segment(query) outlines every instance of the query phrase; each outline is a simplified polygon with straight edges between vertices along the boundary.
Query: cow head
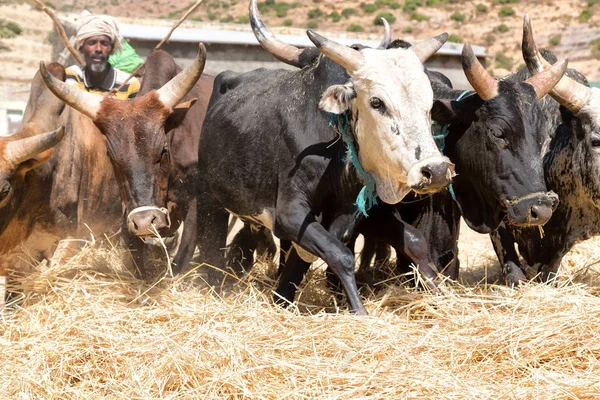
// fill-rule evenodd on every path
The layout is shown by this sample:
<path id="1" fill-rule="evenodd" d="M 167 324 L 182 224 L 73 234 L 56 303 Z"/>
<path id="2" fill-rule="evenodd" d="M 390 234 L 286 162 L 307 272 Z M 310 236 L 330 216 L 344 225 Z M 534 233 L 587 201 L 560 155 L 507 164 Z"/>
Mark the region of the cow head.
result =
<path id="1" fill-rule="evenodd" d="M 123 199 L 126 204 L 127 218 L 126 222 L 129 232 L 143 238 L 151 236 L 156 229 L 161 234 L 170 227 L 170 220 L 166 205 L 169 174 L 171 165 L 167 132 L 178 125 L 196 100 L 180 104 L 181 101 L 196 83 L 202 73 L 205 62 L 205 47 L 200 43 L 200 51 L 193 63 L 158 90 L 154 90 L 132 99 L 122 100 L 108 96 L 103 97 L 92 94 L 54 79 L 45 70 L 43 62 L 40 67 L 44 80 L 52 92 L 67 104 L 91 118 L 94 123 L 106 137 L 107 150 L 115 171 Z"/>
<path id="2" fill-rule="evenodd" d="M 490 76 L 477 59 L 469 45 L 465 45 L 462 54 L 464 72 L 476 92 L 459 101 L 439 100 L 434 103 L 434 118 L 443 124 L 449 124 L 448 155 L 456 164 L 457 176 L 454 181 L 457 199 L 465 220 L 470 227 L 482 233 L 494 230 L 506 214 L 513 225 L 530 226 L 542 225 L 548 221 L 557 202 L 556 194 L 546 190 L 542 160 L 542 148 L 548 123 L 545 118 L 540 99 L 548 93 L 560 79 L 566 68 L 566 60 L 554 66 L 551 70 L 522 82 L 511 79 L 497 80 Z"/>
<path id="3" fill-rule="evenodd" d="M 597 207 L 600 207 L 600 142 L 600 89 L 587 86 L 583 84 L 584 78 L 579 75 L 579 80 L 564 75 L 550 93 L 553 98 L 570 112 L 563 119 L 565 123 L 561 128 L 556 140 L 563 140 L 563 145 L 557 147 L 566 151 L 558 151 L 552 155 L 557 161 L 556 165 L 551 165 L 551 173 L 562 175 L 567 171 L 571 171 L 572 177 L 581 188 Z M 522 51 L 527 66 L 531 74 L 537 76 L 555 67 L 542 56 L 535 43 L 529 16 L 525 15 L 524 19 Z M 559 156 L 561 152 L 565 155 L 559 162 Z M 577 77 L 577 73 L 573 72 L 573 76 Z"/>
<path id="4" fill-rule="evenodd" d="M 377 194 L 384 202 L 393 204 L 399 202 L 411 189 L 418 193 L 429 193 L 438 191 L 447 186 L 453 175 L 453 166 L 446 157 L 441 155 L 431 136 L 431 108 L 433 101 L 433 95 L 422 64 L 440 48 L 447 38 L 447 33 L 422 42 L 409 49 L 378 50 L 366 48 L 359 50 L 336 43 L 309 30 L 309 37 L 321 52 L 336 63 L 344 67 L 350 77 L 350 81 L 343 85 L 335 85 L 326 89 L 318 106 L 325 111 L 336 114 L 351 112 L 354 137 L 357 144 L 360 162 L 367 173 L 371 174 L 376 182 Z"/>

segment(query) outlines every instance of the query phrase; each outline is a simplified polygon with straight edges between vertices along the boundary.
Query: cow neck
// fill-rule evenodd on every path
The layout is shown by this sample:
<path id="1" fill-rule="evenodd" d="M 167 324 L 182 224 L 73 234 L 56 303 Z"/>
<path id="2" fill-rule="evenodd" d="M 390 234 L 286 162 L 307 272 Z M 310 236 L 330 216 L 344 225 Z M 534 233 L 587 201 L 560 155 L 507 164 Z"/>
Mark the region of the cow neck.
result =
<path id="1" fill-rule="evenodd" d="M 351 111 L 347 111 L 341 114 L 330 113 L 330 118 L 329 125 L 341 136 L 346 148 L 346 162 L 350 161 L 358 173 L 364 183 L 363 187 L 359 193 L 356 200 L 357 211 L 355 217 L 363 216 L 368 217 L 368 212 L 377 202 L 377 197 L 374 178 L 364 170 L 359 160 L 355 143 L 354 130 L 351 121 Z"/>
<path id="2" fill-rule="evenodd" d="M 436 121 L 432 120 L 432 130 L 433 138 L 441 154 L 444 155 L 445 144 L 445 140 L 449 133 L 448 128 L 449 124 L 440 124 Z M 472 90 L 466 90 L 457 97 L 454 101 L 459 101 L 463 99 Z M 448 188 L 453 200 L 456 201 L 456 196 L 451 182 Z"/>

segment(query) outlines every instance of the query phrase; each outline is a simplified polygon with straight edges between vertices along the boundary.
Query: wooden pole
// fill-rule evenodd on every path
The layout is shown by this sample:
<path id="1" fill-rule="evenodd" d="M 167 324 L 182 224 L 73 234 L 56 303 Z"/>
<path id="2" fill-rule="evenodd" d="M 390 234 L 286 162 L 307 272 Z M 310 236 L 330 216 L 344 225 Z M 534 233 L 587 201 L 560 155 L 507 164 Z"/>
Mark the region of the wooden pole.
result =
<path id="1" fill-rule="evenodd" d="M 85 63 L 81 56 L 72 46 L 69 41 L 65 31 L 62 25 L 54 13 L 47 7 L 43 4 L 41 0 L 32 0 L 35 4 L 39 6 L 52 20 L 65 46 L 69 51 L 75 59 L 77 63 L 81 65 Z"/>

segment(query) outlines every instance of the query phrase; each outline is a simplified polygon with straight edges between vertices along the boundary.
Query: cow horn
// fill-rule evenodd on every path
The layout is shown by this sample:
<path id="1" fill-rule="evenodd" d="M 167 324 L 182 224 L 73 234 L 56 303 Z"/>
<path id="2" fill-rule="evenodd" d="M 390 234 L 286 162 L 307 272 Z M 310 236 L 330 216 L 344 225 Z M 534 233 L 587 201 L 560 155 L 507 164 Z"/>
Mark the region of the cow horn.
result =
<path id="1" fill-rule="evenodd" d="M 201 43 L 199 43 L 199 51 L 197 56 L 193 62 L 181 72 L 156 91 L 162 103 L 168 108 L 173 109 L 186 95 L 193 87 L 200 77 L 204 69 L 206 58 L 206 51 L 205 46 Z"/>
<path id="2" fill-rule="evenodd" d="M 73 108 L 94 120 L 100 107 L 103 97 L 96 94 L 92 94 L 84 90 L 83 90 L 59 80 L 50 74 L 47 69 L 43 60 L 40 64 L 40 72 L 47 87 L 61 100 Z"/>
<path id="3" fill-rule="evenodd" d="M 364 63 L 364 55 L 359 51 L 333 41 L 308 29 L 307 34 L 309 38 L 317 47 L 322 53 L 350 72 L 356 72 Z"/>
<path id="4" fill-rule="evenodd" d="M 53 131 L 9 142 L 6 146 L 5 149 L 6 158 L 15 165 L 18 165 L 34 157 L 40 153 L 54 147 L 64 137 L 64 127 L 60 126 L 59 128 Z"/>
<path id="5" fill-rule="evenodd" d="M 303 51 L 296 47 L 285 43 L 276 38 L 267 28 L 260 16 L 257 5 L 256 0 L 251 0 L 249 8 L 249 16 L 252 29 L 255 36 L 263 48 L 279 60 L 287 64 L 300 68 L 304 67 L 304 63 L 300 60 L 301 55 Z"/>
<path id="6" fill-rule="evenodd" d="M 568 60 L 565 59 L 555 64 L 549 69 L 539 73 L 526 80 L 525 83 L 532 85 L 535 90 L 538 99 L 542 98 L 551 91 L 563 76 L 567 68 Z"/>
<path id="7" fill-rule="evenodd" d="M 437 36 L 422 41 L 414 45 L 409 48 L 415 53 L 416 53 L 421 63 L 425 63 L 429 58 L 439 50 L 448 39 L 448 33 L 445 32 Z"/>
<path id="8" fill-rule="evenodd" d="M 391 28 L 389 24 L 386 19 L 382 17 L 381 20 L 383 24 L 384 28 L 384 37 L 378 47 L 378 49 L 387 49 L 387 48 L 390 44 L 392 40 Z"/>
<path id="9" fill-rule="evenodd" d="M 559 81 L 550 92 L 551 96 L 562 105 L 574 113 L 578 113 L 588 101 L 591 94 L 591 89 L 584 85 L 565 75 Z M 525 62 L 531 74 L 534 75 L 551 68 L 551 64 L 543 58 L 537 47 L 534 40 L 529 16 L 526 14 L 524 18 L 522 50 Z"/>
<path id="10" fill-rule="evenodd" d="M 484 101 L 490 100 L 498 95 L 498 81 L 490 75 L 477 58 L 469 44 L 465 44 L 463 47 L 462 56 L 462 63 L 464 72 L 470 84 L 481 98 Z"/>

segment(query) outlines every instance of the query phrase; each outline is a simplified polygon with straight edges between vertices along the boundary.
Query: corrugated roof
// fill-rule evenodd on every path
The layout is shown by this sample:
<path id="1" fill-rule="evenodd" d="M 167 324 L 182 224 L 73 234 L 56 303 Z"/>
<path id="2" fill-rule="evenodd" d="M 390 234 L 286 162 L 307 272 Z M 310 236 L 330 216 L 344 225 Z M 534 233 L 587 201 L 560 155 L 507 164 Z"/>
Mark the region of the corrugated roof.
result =
<path id="1" fill-rule="evenodd" d="M 207 43 L 253 45 L 260 45 L 251 30 L 231 30 L 211 28 L 193 28 L 179 27 L 173 33 L 169 42 L 190 42 L 195 43 L 200 42 Z M 126 23 L 119 23 L 120 31 L 124 38 L 153 41 L 161 41 L 170 30 L 169 26 L 154 26 Z M 371 47 L 375 47 L 379 44 L 378 40 L 367 39 L 355 37 L 339 32 L 332 32 L 332 39 L 347 45 L 360 44 Z M 306 35 L 276 33 L 277 37 L 286 43 L 299 47 L 310 47 L 314 46 Z M 463 45 L 458 43 L 446 43 L 436 54 L 443 55 L 460 56 Z M 491 57 L 485 51 L 483 47 L 474 45 L 473 50 L 478 57 Z M 327 32 L 319 32 L 327 37 Z"/>

